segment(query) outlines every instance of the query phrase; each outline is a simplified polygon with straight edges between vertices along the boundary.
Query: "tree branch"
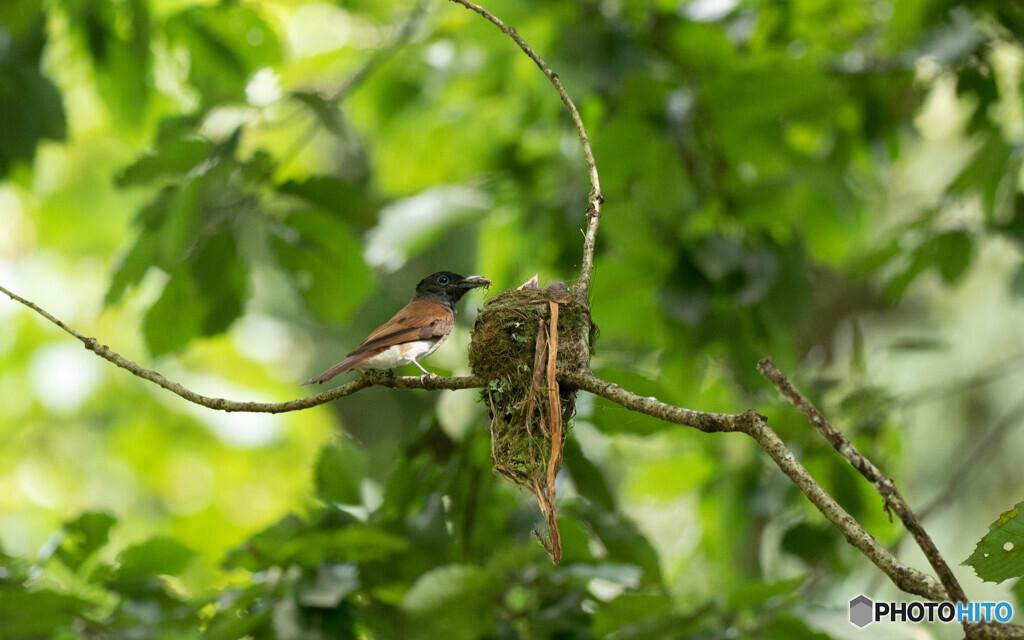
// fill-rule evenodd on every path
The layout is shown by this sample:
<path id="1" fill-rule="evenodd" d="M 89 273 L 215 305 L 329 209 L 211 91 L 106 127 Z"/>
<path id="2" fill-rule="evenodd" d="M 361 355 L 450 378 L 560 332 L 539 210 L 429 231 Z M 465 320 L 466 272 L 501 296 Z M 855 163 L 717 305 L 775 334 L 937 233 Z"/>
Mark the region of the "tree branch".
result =
<path id="1" fill-rule="evenodd" d="M 919 521 L 904 499 L 892 480 L 884 475 L 877 467 L 860 453 L 853 444 L 840 433 L 808 399 L 801 394 L 775 366 L 769 357 L 758 362 L 758 370 L 778 391 L 798 409 L 819 432 L 854 468 L 872 484 L 883 499 L 886 510 L 894 511 L 914 538 L 936 573 L 951 600 L 961 602 L 967 602 L 967 598 L 952 571 Z"/>
<path id="2" fill-rule="evenodd" d="M 101 344 L 94 338 L 82 335 L 51 314 L 34 303 L 0 286 L 0 292 L 31 309 L 83 343 L 86 348 L 102 358 L 189 401 L 210 409 L 229 412 L 280 413 L 311 408 L 374 386 L 390 388 L 402 388 L 436 390 L 442 389 L 453 390 L 483 387 L 483 380 L 475 376 L 455 377 L 396 377 L 385 373 L 369 371 L 356 380 L 313 396 L 279 403 L 250 402 L 230 400 L 205 396 L 190 390 L 178 383 L 168 379 L 158 372 L 143 367 L 112 350 L 106 345 Z"/>
<path id="3" fill-rule="evenodd" d="M 847 541 L 880 569 L 900 590 L 936 601 L 955 599 L 967 602 L 966 597 L 943 559 L 891 481 L 858 452 L 790 382 L 776 369 L 769 358 L 759 362 L 758 368 L 815 426 L 859 472 L 874 484 L 890 508 L 894 510 L 914 536 L 939 575 L 941 582 L 918 570 L 903 564 L 889 551 L 877 543 L 873 537 L 820 486 L 768 424 L 766 417 L 752 409 L 740 414 L 723 414 L 690 410 L 629 392 L 618 385 L 600 379 L 589 372 L 559 373 L 558 380 L 569 388 L 585 390 L 637 412 L 709 433 L 742 432 L 754 439 L 818 510 L 843 534 Z M 243 402 L 208 397 L 194 392 L 154 371 L 145 368 L 113 351 L 93 338 L 82 335 L 36 304 L 0 286 L 0 291 L 43 317 L 80 341 L 90 351 L 137 376 L 150 381 L 189 401 L 211 409 L 229 412 L 281 413 L 314 407 L 374 386 L 390 388 L 446 389 L 451 390 L 484 387 L 484 380 L 475 376 L 453 377 L 399 377 L 372 371 L 349 383 L 310 397 L 279 403 Z M 1024 638 L 1024 626 L 986 623 L 965 625 L 968 637 L 997 639 Z"/>
<path id="4" fill-rule="evenodd" d="M 597 230 L 599 225 L 603 200 L 598 172 L 589 139 L 578 109 L 564 88 L 558 76 L 547 64 L 519 35 L 515 28 L 511 27 L 482 7 L 468 0 L 450 0 L 478 14 L 496 26 L 516 43 L 522 50 L 541 70 L 554 86 L 574 122 L 587 164 L 591 186 L 586 214 L 587 225 L 579 280 L 574 288 L 575 295 L 582 299 L 586 299 L 592 275 Z"/>
<path id="5" fill-rule="evenodd" d="M 899 589 L 937 601 L 948 600 L 946 590 L 933 577 L 901 563 L 892 553 L 882 546 L 818 484 L 768 424 L 764 416 L 753 410 L 740 414 L 718 414 L 689 410 L 664 403 L 653 397 L 638 396 L 617 385 L 599 379 L 589 373 L 562 374 L 562 381 L 617 403 L 629 409 L 671 422 L 695 428 L 707 433 L 722 432 L 742 432 L 753 438 L 819 511 L 843 534 L 847 541 L 886 574 Z"/>

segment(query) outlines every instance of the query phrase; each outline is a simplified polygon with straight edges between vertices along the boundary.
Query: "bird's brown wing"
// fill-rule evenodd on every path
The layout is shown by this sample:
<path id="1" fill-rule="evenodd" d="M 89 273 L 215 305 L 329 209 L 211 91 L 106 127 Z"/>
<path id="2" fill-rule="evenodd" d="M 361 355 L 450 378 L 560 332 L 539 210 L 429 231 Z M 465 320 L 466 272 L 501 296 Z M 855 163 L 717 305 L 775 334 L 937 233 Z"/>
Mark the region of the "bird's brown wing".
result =
<path id="1" fill-rule="evenodd" d="M 386 323 L 371 333 L 356 350 L 348 354 L 347 358 L 316 378 L 306 381 L 306 385 L 322 383 L 341 373 L 357 367 L 391 346 L 417 340 L 443 337 L 450 331 L 454 323 L 453 314 L 444 306 L 434 302 L 423 300 L 414 300 L 408 304 Z"/>
<path id="2" fill-rule="evenodd" d="M 427 300 L 414 300 L 401 309 L 397 314 L 370 334 L 349 356 L 382 350 L 390 346 L 412 341 L 443 337 L 450 332 L 454 323 L 453 313 L 443 305 Z"/>

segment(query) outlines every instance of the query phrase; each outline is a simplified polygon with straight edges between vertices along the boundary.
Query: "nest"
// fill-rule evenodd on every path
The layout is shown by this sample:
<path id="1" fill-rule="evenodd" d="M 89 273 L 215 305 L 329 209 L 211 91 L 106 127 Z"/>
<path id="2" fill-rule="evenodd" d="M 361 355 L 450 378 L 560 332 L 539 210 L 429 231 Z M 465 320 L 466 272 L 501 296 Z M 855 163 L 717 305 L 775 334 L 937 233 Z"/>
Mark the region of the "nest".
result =
<path id="1" fill-rule="evenodd" d="M 491 452 L 495 471 L 507 479 L 530 490 L 536 497 L 549 530 L 547 538 L 533 532 L 557 565 L 561 550 L 555 514 L 555 478 L 561 465 L 566 429 L 575 409 L 575 390 L 559 390 L 556 373 L 588 369 L 596 330 L 585 302 L 570 295 L 565 285 L 559 283 L 544 290 L 524 288 L 504 292 L 494 297 L 479 311 L 474 325 L 469 360 L 473 373 L 487 381 L 482 394 L 490 412 Z"/>

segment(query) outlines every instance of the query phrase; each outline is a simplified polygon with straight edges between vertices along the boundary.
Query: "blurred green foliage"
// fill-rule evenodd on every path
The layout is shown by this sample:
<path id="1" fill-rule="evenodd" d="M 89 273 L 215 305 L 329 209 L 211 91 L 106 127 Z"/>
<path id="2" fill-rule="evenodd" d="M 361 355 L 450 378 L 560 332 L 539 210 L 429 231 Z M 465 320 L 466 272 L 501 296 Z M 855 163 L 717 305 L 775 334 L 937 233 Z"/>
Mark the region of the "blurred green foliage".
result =
<path id="1" fill-rule="evenodd" d="M 601 334 L 593 364 L 596 374 L 643 395 L 698 409 L 732 412 L 758 405 L 825 488 L 881 542 L 899 542 L 876 495 L 766 389 L 753 364 L 767 354 L 795 377 L 862 449 L 916 498 L 937 494 L 957 462 L 1019 390 L 1024 204 L 1021 174 L 1024 110 L 1024 5 L 1004 2 L 819 0 L 493 1 L 486 6 L 515 27 L 560 75 L 589 127 L 606 199 L 591 299 Z M 826 637 L 849 599 L 875 574 L 749 441 L 700 435 L 582 397 L 558 489 L 564 563 L 554 568 L 529 533 L 542 522 L 531 499 L 491 473 L 485 414 L 471 393 L 430 394 L 371 389 L 324 408 L 281 416 L 211 416 L 98 361 L 23 311 L 2 306 L 0 337 L 0 638 L 539 638 Z M 138 0 L 0 1 L 0 278 L 77 328 L 202 393 L 273 399 L 294 397 L 297 383 L 334 362 L 406 300 L 421 275 L 441 268 L 485 274 L 502 290 L 533 275 L 571 280 L 578 271 L 588 183 L 579 146 L 557 95 L 532 63 L 492 25 L 449 3 Z M 972 477 L 980 511 L 1019 500 L 1020 465 L 993 455 Z M 991 518 L 969 510 L 938 526 L 940 546 L 965 555 Z M 428 363 L 438 373 L 465 372 L 465 329 Z M 951 389 L 929 414 L 910 393 L 934 385 Z"/>

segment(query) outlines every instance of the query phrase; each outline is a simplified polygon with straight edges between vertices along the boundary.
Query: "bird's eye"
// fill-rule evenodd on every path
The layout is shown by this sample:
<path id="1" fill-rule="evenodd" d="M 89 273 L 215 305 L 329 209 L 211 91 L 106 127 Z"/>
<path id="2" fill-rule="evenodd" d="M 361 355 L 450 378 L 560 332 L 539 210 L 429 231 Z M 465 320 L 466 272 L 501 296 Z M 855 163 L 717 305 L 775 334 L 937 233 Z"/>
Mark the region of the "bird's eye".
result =
<path id="1" fill-rule="evenodd" d="M 442 275 L 438 277 L 437 281 L 440 285 L 444 286 L 448 284 L 449 284 L 450 280 L 448 276 L 446 275 Z"/>

